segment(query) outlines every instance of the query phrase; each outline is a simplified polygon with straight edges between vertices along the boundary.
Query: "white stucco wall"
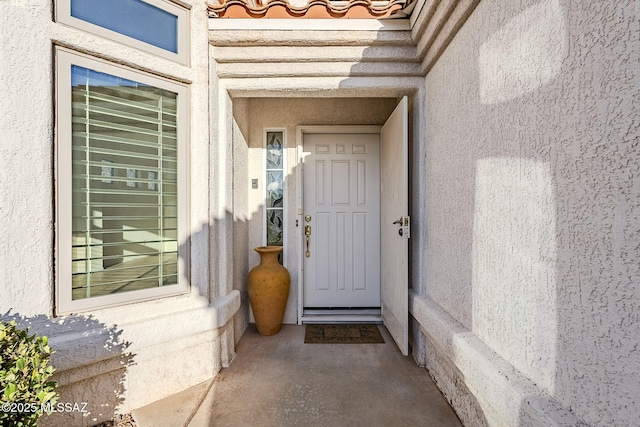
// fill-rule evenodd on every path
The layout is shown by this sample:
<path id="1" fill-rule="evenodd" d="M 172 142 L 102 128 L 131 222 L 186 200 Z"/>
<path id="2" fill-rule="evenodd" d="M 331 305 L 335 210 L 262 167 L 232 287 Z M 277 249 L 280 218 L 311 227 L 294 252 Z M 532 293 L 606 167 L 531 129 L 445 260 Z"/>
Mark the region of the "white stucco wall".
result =
<path id="1" fill-rule="evenodd" d="M 243 304 L 241 309 L 236 315 L 234 326 L 236 330 L 236 339 L 240 339 L 242 333 L 246 328 L 251 318 L 246 285 L 247 276 L 250 269 L 249 261 L 251 250 L 249 246 L 250 236 L 250 223 L 252 216 L 249 207 L 251 187 L 250 182 L 250 164 L 249 160 L 250 144 L 249 139 L 251 118 L 250 113 L 251 99 L 239 98 L 233 102 L 233 205 L 233 222 L 234 226 L 233 247 L 233 287 L 241 292 Z"/>
<path id="2" fill-rule="evenodd" d="M 0 277 L 2 281 L 2 312 L 12 307 L 22 307 L 25 316 L 51 312 L 51 291 L 48 287 L 51 283 L 53 271 L 53 255 L 51 243 L 53 236 L 52 171 L 53 131 L 52 94 L 52 67 L 33 67 L 33 63 L 43 62 L 51 65 L 51 46 L 48 28 L 51 15 L 50 7 L 37 7 L 37 2 L 24 3 L 4 2 L 0 5 L 0 22 L 3 34 L 0 49 L 0 82 L 3 95 L 0 100 L 2 114 L 0 119 L 3 141 L 0 145 L 0 180 L 1 184 L 0 231 L 3 243 L 0 247 Z"/>
<path id="3" fill-rule="evenodd" d="M 600 426 L 636 425 L 640 417 L 640 354 L 636 345 L 640 339 L 640 263 L 640 127 L 637 108 L 640 90 L 640 49 L 637 2 L 610 0 L 593 2 L 560 0 L 482 1 L 426 77 L 426 173 L 421 184 L 426 186 L 425 224 L 426 252 L 422 254 L 426 267 L 417 290 L 427 298 L 417 303 L 416 316 L 425 315 L 423 329 L 433 348 L 427 363 L 445 388 L 455 389 L 452 378 L 464 382 L 485 414 L 479 417 L 459 401 L 456 408 L 468 425 L 574 425 L 579 422 Z M 469 367 L 463 361 L 477 350 L 477 366 Z M 475 381 L 483 370 L 495 386 Z M 535 399 L 548 401 L 535 418 Z"/>
<path id="4" fill-rule="evenodd" d="M 22 325 L 31 325 L 31 331 L 47 334 L 55 351 L 53 359 L 62 402 L 88 402 L 88 414 L 59 414 L 44 419 L 43 425 L 91 425 L 161 398 L 214 376 L 234 356 L 234 329 L 232 317 L 240 305 L 239 291 L 234 291 L 232 281 L 219 282 L 210 272 L 210 242 L 220 231 L 212 226 L 220 220 L 210 210 L 211 201 L 218 195 L 209 189 L 210 170 L 219 167 L 211 164 L 218 159 L 210 155 L 209 114 L 209 77 L 207 19 L 204 2 L 190 0 L 181 2 L 191 6 L 191 63 L 186 66 L 53 22 L 53 2 L 38 0 L 18 0 L 0 2 L 0 27 L 3 33 L 0 48 L 0 128 L 3 138 L 0 148 L 0 233 L 3 243 L 0 247 L 0 319 L 16 318 Z M 54 318 L 54 287 L 64 285 L 54 283 L 55 216 L 54 171 L 55 165 L 54 84 L 55 78 L 54 49 L 57 45 L 187 83 L 190 88 L 190 164 L 191 290 L 189 294 Z"/>
<path id="5" fill-rule="evenodd" d="M 640 184 L 637 107 L 639 99 L 638 57 L 640 50 L 637 1 L 485 0 L 448 1 L 426 2 L 410 39 L 409 32 L 341 31 L 208 31 L 204 3 L 192 0 L 192 53 L 190 66 L 177 64 L 53 22 L 51 4 L 37 0 L 0 1 L 0 87 L 1 91 L 0 198 L 0 317 L 15 317 L 52 337 L 63 402 L 90 402 L 91 415 L 78 419 L 51 419 L 50 425 L 90 424 L 157 399 L 212 376 L 233 357 L 233 345 L 249 320 L 247 304 L 238 312 L 246 271 L 259 261 L 251 248 L 262 244 L 261 191 L 250 189 L 250 180 L 261 165 L 262 128 L 286 128 L 289 166 L 293 166 L 296 124 L 381 124 L 388 115 L 386 101 L 375 101 L 375 108 L 361 97 L 390 98 L 413 95 L 412 236 L 414 355 L 425 363 L 466 424 L 507 426 L 634 425 L 640 417 L 637 398 L 640 394 L 639 313 Z M 191 91 L 191 294 L 52 319 L 54 279 L 54 43 L 190 83 Z M 270 66 L 267 78 L 249 45 L 267 57 L 275 50 L 293 61 Z M 295 323 L 296 279 L 294 275 L 285 322 Z M 288 242 L 295 245 L 295 204 L 290 203 Z M 403 61 L 421 61 L 427 79 Z M 287 264 L 295 267 L 298 250 L 289 250 Z M 289 179 L 289 197 L 293 198 L 296 179 Z M 345 64 L 322 68 L 331 59 Z M 469 12 L 471 17 L 451 39 Z M 322 48 L 306 50 L 304 42 Z"/>

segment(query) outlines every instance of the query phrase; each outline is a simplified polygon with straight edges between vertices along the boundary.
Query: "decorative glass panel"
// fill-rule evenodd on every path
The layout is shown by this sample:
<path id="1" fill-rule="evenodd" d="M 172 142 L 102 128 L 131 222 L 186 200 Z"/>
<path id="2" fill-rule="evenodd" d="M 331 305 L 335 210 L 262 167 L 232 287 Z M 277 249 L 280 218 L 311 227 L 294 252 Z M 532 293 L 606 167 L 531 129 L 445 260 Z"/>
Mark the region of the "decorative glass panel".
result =
<path id="1" fill-rule="evenodd" d="M 267 132 L 267 170 L 283 170 L 283 151 L 282 132 Z"/>
<path id="2" fill-rule="evenodd" d="M 283 171 L 267 171 L 267 202 L 266 206 L 269 208 L 283 208 Z"/>
<path id="3" fill-rule="evenodd" d="M 284 150 L 283 139 L 284 135 L 282 131 L 270 131 L 266 133 L 266 178 L 265 202 L 266 216 L 266 245 L 283 246 L 284 242 Z M 279 257 L 281 264 L 283 259 Z"/>
<path id="4" fill-rule="evenodd" d="M 178 16 L 177 16 L 141 0 L 71 0 L 71 16 L 118 33 L 174 53 L 178 53 Z"/>
<path id="5" fill-rule="evenodd" d="M 177 184 L 177 93 L 78 66 L 74 64 L 71 69 L 72 133 L 72 299 L 74 300 L 176 284 L 178 271 L 177 216 L 178 201 Z"/>
<path id="6" fill-rule="evenodd" d="M 269 209 L 267 212 L 267 244 L 275 246 L 283 246 L 283 211 L 280 209 Z"/>

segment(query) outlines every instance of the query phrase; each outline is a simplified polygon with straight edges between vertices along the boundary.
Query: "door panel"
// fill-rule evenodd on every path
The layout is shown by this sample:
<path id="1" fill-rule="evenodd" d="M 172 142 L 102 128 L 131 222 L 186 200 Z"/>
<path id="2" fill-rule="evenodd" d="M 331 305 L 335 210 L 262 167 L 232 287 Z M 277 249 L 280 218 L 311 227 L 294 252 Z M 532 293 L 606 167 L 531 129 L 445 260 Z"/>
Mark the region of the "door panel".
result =
<path id="1" fill-rule="evenodd" d="M 307 236 L 303 238 L 304 265 L 303 270 L 303 306 L 309 308 L 380 307 L 380 143 L 378 134 L 305 134 L 303 142 L 303 197 L 304 215 L 311 215 L 310 221 L 303 220 L 303 227 L 311 226 L 311 234 L 308 238 L 308 258 L 307 253 Z"/>
<path id="2" fill-rule="evenodd" d="M 404 97 L 381 130 L 381 229 L 381 242 L 383 250 L 381 262 L 382 287 L 381 292 L 383 322 L 404 355 L 408 355 L 408 239 L 410 235 L 408 212 L 408 98 Z M 394 224 L 397 220 L 402 220 L 402 224 Z M 401 228 L 404 235 L 398 235 Z"/>

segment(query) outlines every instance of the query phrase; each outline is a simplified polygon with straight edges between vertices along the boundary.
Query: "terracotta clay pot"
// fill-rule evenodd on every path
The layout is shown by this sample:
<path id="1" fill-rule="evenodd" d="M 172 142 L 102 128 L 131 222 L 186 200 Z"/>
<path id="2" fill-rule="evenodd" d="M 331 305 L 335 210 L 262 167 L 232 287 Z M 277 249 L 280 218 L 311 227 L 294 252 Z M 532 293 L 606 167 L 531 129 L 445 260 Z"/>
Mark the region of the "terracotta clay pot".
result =
<path id="1" fill-rule="evenodd" d="M 261 262 L 248 273 L 248 293 L 257 328 L 259 333 L 267 336 L 277 334 L 281 328 L 290 287 L 290 275 L 286 268 L 278 262 L 278 255 L 284 249 L 280 246 L 264 246 L 253 249 L 261 255 Z"/>

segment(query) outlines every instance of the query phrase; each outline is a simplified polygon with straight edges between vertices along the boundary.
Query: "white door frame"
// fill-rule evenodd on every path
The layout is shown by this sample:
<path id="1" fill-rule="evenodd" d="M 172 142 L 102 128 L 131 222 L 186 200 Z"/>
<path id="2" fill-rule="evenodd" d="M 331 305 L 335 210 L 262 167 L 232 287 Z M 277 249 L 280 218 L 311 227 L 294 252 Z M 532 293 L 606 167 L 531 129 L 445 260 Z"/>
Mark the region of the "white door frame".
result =
<path id="1" fill-rule="evenodd" d="M 326 125 L 302 125 L 296 127 L 296 162 L 295 166 L 296 172 L 296 217 L 298 226 L 297 229 L 298 275 L 298 305 L 297 310 L 298 324 L 302 324 L 304 304 L 303 305 L 304 280 L 303 269 L 304 261 L 300 255 L 300 250 L 303 246 L 303 237 L 300 231 L 304 224 L 303 217 L 303 178 L 302 174 L 303 154 L 303 139 L 305 134 L 326 134 L 337 133 L 368 134 L 379 134 L 383 126 L 373 125 L 340 125 L 336 126 Z"/>

